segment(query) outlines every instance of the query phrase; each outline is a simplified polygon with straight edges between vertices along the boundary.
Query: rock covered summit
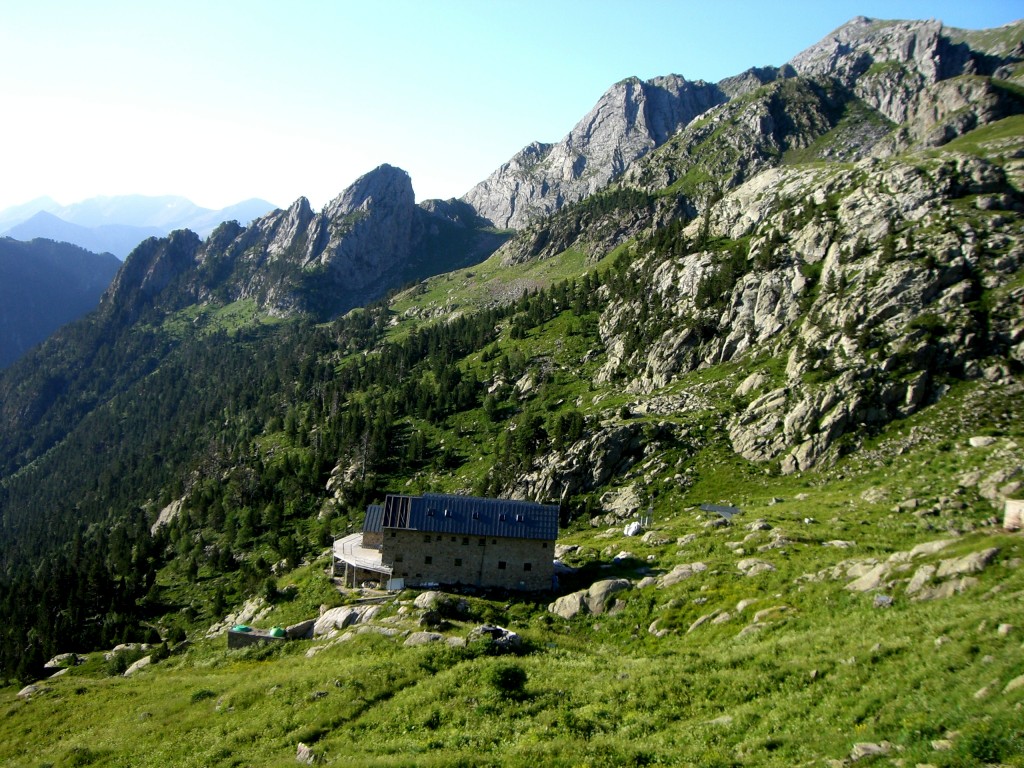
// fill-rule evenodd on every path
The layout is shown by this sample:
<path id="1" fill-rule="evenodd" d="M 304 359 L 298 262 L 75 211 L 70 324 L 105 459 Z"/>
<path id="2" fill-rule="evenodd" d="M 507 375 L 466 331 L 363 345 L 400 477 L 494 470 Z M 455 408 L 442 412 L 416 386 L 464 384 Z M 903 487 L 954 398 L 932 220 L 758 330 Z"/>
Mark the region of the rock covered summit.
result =
<path id="1" fill-rule="evenodd" d="M 690 82 L 676 74 L 644 81 L 631 77 L 613 85 L 565 137 L 556 144 L 531 143 L 463 197 L 484 218 L 501 228 L 521 228 L 531 220 L 552 213 L 567 203 L 576 202 L 604 187 L 636 160 L 663 143 L 677 130 L 708 109 L 727 100 L 727 96 L 718 86 L 701 81 Z"/>

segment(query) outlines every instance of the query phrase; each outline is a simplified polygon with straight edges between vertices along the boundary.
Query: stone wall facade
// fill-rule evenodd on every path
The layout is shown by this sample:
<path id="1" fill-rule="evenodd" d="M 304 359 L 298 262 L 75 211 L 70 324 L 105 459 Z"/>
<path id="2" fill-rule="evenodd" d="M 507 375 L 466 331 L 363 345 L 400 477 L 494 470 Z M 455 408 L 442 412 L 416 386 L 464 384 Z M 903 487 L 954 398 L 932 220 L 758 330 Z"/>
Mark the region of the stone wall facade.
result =
<path id="1" fill-rule="evenodd" d="M 441 534 L 399 529 L 385 529 L 383 533 L 382 560 L 393 568 L 393 577 L 405 579 L 406 586 L 416 586 L 440 584 L 503 588 L 528 591 L 548 590 L 552 588 L 553 572 L 553 542 L 542 540 Z"/>

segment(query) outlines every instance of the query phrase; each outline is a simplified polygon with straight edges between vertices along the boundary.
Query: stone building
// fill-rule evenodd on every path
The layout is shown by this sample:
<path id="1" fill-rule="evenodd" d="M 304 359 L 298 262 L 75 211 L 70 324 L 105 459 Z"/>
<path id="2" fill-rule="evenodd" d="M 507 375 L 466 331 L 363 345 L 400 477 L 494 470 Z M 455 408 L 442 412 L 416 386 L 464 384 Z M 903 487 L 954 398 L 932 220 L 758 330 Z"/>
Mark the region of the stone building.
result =
<path id="1" fill-rule="evenodd" d="M 335 573 L 341 572 L 349 586 L 369 581 L 396 586 L 431 586 L 438 585 L 490 587 L 530 591 L 546 590 L 552 587 L 554 550 L 558 529 L 559 507 L 532 502 L 449 495 L 427 494 L 422 496 L 388 495 L 383 505 L 372 505 L 368 508 L 363 531 L 335 541 Z"/>

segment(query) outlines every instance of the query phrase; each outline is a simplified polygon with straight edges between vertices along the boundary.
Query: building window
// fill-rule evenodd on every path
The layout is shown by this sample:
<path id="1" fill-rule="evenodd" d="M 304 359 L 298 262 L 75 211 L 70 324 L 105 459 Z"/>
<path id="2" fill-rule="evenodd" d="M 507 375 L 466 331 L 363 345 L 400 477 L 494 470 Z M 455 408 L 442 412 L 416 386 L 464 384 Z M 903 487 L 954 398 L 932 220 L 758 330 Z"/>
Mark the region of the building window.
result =
<path id="1" fill-rule="evenodd" d="M 427 533 L 424 537 L 424 542 L 429 543 L 431 542 L 431 536 L 428 534 Z"/>
<path id="2" fill-rule="evenodd" d="M 390 532 L 390 536 L 393 538 L 395 538 L 397 536 L 397 532 L 393 530 Z"/>
<path id="3" fill-rule="evenodd" d="M 432 564 L 432 556 L 428 555 L 426 557 L 425 555 L 424 563 L 430 565 L 428 564 Z"/>
<path id="4" fill-rule="evenodd" d="M 528 562 L 526 562 L 525 564 L 524 562 L 523 570 L 526 571 L 531 571 L 532 569 L 532 564 Z"/>
<path id="5" fill-rule="evenodd" d="M 505 513 L 500 513 L 498 517 L 499 522 L 500 521 L 504 521 L 506 520 L 506 516 Z"/>
<path id="6" fill-rule="evenodd" d="M 472 519 L 476 520 L 480 520 L 480 515 L 479 511 L 474 510 L 472 514 Z"/>
<path id="7" fill-rule="evenodd" d="M 404 555 L 402 554 L 396 554 L 394 560 L 395 563 L 403 562 L 404 560 Z"/>
<path id="8" fill-rule="evenodd" d="M 497 545 L 497 539 L 492 539 L 492 545 Z"/>
<path id="9" fill-rule="evenodd" d="M 547 542 L 542 542 L 542 549 L 546 549 L 548 545 Z"/>
<path id="10" fill-rule="evenodd" d="M 478 542 L 478 545 L 481 546 L 485 546 L 486 542 L 486 539 L 484 538 L 480 538 Z"/>
<path id="11" fill-rule="evenodd" d="M 469 543 L 469 537 L 463 537 L 462 540 L 462 545 L 468 545 Z"/>
<path id="12" fill-rule="evenodd" d="M 507 565 L 506 561 L 499 561 L 498 564 L 498 569 L 501 570 L 505 570 L 507 566 Z"/>
<path id="13" fill-rule="evenodd" d="M 435 510 L 432 508 L 428 508 L 427 512 L 427 516 L 430 517 L 434 517 L 435 515 Z"/>
<path id="14" fill-rule="evenodd" d="M 462 565 L 462 558 L 455 558 L 454 563 L 455 567 L 461 567 Z"/>
<path id="15" fill-rule="evenodd" d="M 450 539 L 451 542 L 455 542 L 456 541 L 456 537 L 455 536 L 451 536 Z"/>

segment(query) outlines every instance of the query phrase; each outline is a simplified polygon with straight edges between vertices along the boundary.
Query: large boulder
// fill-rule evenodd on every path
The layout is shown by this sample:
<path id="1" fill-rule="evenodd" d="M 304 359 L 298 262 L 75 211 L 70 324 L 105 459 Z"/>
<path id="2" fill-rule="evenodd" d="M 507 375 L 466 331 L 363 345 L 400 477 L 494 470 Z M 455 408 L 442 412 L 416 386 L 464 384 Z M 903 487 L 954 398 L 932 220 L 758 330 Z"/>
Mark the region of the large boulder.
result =
<path id="1" fill-rule="evenodd" d="M 340 630 L 362 622 L 371 620 L 380 610 L 379 605 L 365 605 L 361 606 L 344 606 L 327 610 L 315 623 L 313 629 L 313 636 L 318 637 L 326 635 L 335 630 Z"/>
<path id="2" fill-rule="evenodd" d="M 775 571 L 775 567 L 770 563 L 756 558 L 748 558 L 740 560 L 737 564 L 737 567 L 744 576 L 751 577 L 763 573 Z"/>
<path id="3" fill-rule="evenodd" d="M 619 592 L 631 589 L 633 585 L 628 579 L 609 579 L 594 583 L 587 591 L 585 600 L 591 614 L 602 614 L 613 607 L 612 596 Z"/>
<path id="4" fill-rule="evenodd" d="M 989 548 L 984 550 L 968 554 L 962 557 L 943 560 L 939 564 L 936 577 L 941 579 L 951 576 L 977 573 L 981 571 L 991 563 L 999 552 L 999 548 Z"/>
<path id="5" fill-rule="evenodd" d="M 586 590 L 581 590 L 558 598 L 548 606 L 548 611 L 566 619 L 572 618 L 586 610 Z"/>
<path id="6" fill-rule="evenodd" d="M 672 586 L 697 574 L 707 570 L 707 565 L 702 562 L 693 562 L 695 563 L 680 564 L 675 566 L 672 571 L 660 577 L 658 581 L 659 586 L 664 587 Z"/>
<path id="7" fill-rule="evenodd" d="M 153 657 L 151 656 L 146 656 L 139 659 L 128 667 L 123 674 L 124 677 L 130 677 L 153 663 Z"/>
<path id="8" fill-rule="evenodd" d="M 601 614 L 613 609 L 618 600 L 613 601 L 613 596 L 619 592 L 631 589 L 633 585 L 628 579 L 609 579 L 596 582 L 587 589 L 575 592 L 557 599 L 547 607 L 550 612 L 567 619 L 572 618 L 582 613 Z"/>
<path id="9" fill-rule="evenodd" d="M 315 619 L 308 620 L 291 625 L 286 628 L 286 636 L 290 639 L 308 639 L 313 637 L 314 630 L 316 623 Z"/>
<path id="10" fill-rule="evenodd" d="M 888 563 L 879 563 L 866 572 L 862 574 L 846 586 L 847 590 L 858 592 L 866 592 L 880 588 L 885 585 L 887 576 L 889 575 L 890 567 Z"/>
<path id="11" fill-rule="evenodd" d="M 468 635 L 467 642 L 487 639 L 493 649 L 499 652 L 508 653 L 518 651 L 522 646 L 522 638 L 514 631 L 496 625 L 482 625 L 473 629 Z"/>
<path id="12" fill-rule="evenodd" d="M 414 601 L 414 606 L 418 608 L 427 610 L 436 608 L 439 601 L 444 598 L 444 594 L 437 591 L 428 591 L 418 594 Z"/>

